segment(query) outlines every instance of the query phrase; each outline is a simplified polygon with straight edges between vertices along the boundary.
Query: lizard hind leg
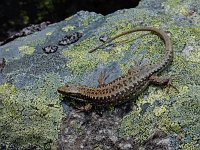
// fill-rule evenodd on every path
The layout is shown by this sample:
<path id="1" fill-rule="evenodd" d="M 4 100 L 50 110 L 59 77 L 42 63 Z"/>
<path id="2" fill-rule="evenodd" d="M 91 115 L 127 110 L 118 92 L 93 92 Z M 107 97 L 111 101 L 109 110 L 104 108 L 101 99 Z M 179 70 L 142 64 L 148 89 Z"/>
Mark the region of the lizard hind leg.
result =
<path id="1" fill-rule="evenodd" d="M 136 65 L 137 66 L 130 66 L 130 69 L 128 70 L 128 74 L 132 74 L 133 75 L 138 73 L 141 69 L 140 67 Z"/>
<path id="2" fill-rule="evenodd" d="M 149 79 L 151 83 L 164 86 L 168 87 L 168 93 L 169 91 L 170 86 L 171 87 L 177 91 L 178 93 L 179 91 L 176 87 L 172 85 L 172 79 L 168 77 L 164 76 L 162 76 L 152 75 Z"/>

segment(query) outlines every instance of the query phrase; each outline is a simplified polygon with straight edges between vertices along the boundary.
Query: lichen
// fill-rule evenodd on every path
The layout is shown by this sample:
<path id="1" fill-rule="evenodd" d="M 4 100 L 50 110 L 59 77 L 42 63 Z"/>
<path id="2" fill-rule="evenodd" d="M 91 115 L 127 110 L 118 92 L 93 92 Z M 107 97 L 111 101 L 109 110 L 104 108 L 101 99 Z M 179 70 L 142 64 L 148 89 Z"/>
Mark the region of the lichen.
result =
<path id="1" fill-rule="evenodd" d="M 30 55 L 34 53 L 35 49 L 34 47 L 26 46 L 21 46 L 18 48 L 21 53 L 24 54 Z"/>
<path id="2" fill-rule="evenodd" d="M 42 147 L 48 143 L 54 145 L 58 135 L 58 129 L 61 117 L 62 117 L 62 112 L 61 108 L 59 104 L 59 99 L 57 94 L 55 93 L 56 89 L 60 83 L 55 74 L 45 74 L 47 75 L 36 82 L 33 86 L 22 89 L 17 89 L 14 85 L 8 84 L 4 84 L 0 85 L 0 96 L 1 94 L 0 103 L 4 106 L 0 108 L 0 114 L 1 112 L 0 118 L 1 122 L 0 123 L 1 129 L 0 141 L 3 143 L 11 143 L 16 146 L 23 146 L 27 147 L 29 145 L 38 145 Z"/>
<path id="3" fill-rule="evenodd" d="M 112 56 L 110 54 L 103 51 L 99 51 L 95 53 L 91 54 L 87 52 L 91 49 L 90 46 L 93 42 L 92 38 L 89 38 L 83 41 L 79 44 L 76 45 L 72 48 L 65 49 L 63 52 L 63 55 L 68 58 L 70 58 L 70 61 L 65 65 L 70 68 L 70 69 L 74 74 L 78 74 L 89 71 L 95 67 L 100 60 L 105 62 L 105 63 L 109 61 L 109 60 Z"/>
<path id="4" fill-rule="evenodd" d="M 74 17 L 72 16 L 69 17 L 64 20 L 67 21 L 68 21 L 72 19 Z"/>
<path id="5" fill-rule="evenodd" d="M 163 113 L 166 113 L 167 109 L 166 111 L 166 107 L 162 106 L 158 106 L 160 107 L 155 107 L 153 111 L 156 117 L 162 116 Z"/>
<path id="6" fill-rule="evenodd" d="M 51 36 L 52 34 L 52 32 L 48 32 L 47 31 L 46 36 Z"/>
<path id="7" fill-rule="evenodd" d="M 164 2 L 163 1 L 162 5 L 165 9 L 166 12 L 172 15 L 176 15 L 178 14 L 180 15 L 187 16 L 188 13 L 191 9 L 193 12 L 194 7 L 194 3 L 197 7 L 198 6 L 200 5 L 200 1 L 198 0 L 190 0 L 186 1 L 180 0 L 168 0 Z"/>
<path id="8" fill-rule="evenodd" d="M 68 25 L 64 27 L 61 29 L 65 32 L 67 32 L 75 29 L 77 27 L 75 26 Z"/>
<path id="9" fill-rule="evenodd" d="M 195 146 L 196 144 L 196 142 L 193 142 L 189 143 L 181 145 L 181 149 L 184 150 L 199 150 L 199 148 Z"/>
<path id="10" fill-rule="evenodd" d="M 86 39 L 77 44 L 72 47 L 69 46 L 68 48 L 63 50 L 63 55 L 68 58 L 70 58 L 70 61 L 65 65 L 70 68 L 73 73 L 78 74 L 82 72 L 89 71 L 93 69 L 97 64 L 100 61 L 104 63 L 104 64 L 108 64 L 110 62 L 118 60 L 120 63 L 121 69 L 124 75 L 124 72 L 125 74 L 130 66 L 130 65 L 134 65 L 137 63 L 139 64 L 143 56 L 141 53 L 141 49 L 149 49 L 147 53 L 148 53 L 147 58 L 151 58 L 155 53 L 155 49 L 160 49 L 159 53 L 161 53 L 163 49 L 163 45 L 161 46 L 162 41 L 155 35 L 151 34 L 145 35 L 145 37 L 140 38 L 139 42 L 140 44 L 138 45 L 138 41 L 135 42 L 138 46 L 131 50 L 130 45 L 136 39 L 140 37 L 140 36 L 145 33 L 139 33 L 132 35 L 128 35 L 120 38 L 113 41 L 116 45 L 108 52 L 104 51 L 101 49 L 97 50 L 97 51 L 90 54 L 88 51 L 96 47 L 96 46 L 94 38 L 96 37 Z M 123 57 L 128 51 L 132 56 L 140 58 L 141 59 L 136 61 L 138 62 L 134 62 L 134 60 L 130 59 L 129 61 L 123 62 L 124 61 L 124 57 Z M 150 47 L 147 43 L 151 41 L 152 43 L 155 41 L 156 44 L 153 44 Z M 159 57 L 155 56 L 154 55 L 155 59 L 152 59 L 152 62 L 156 62 Z M 114 34 L 112 37 L 116 35 L 118 34 Z M 158 56 L 161 54 L 157 54 Z M 90 46 L 95 45 L 92 47 Z"/>
<path id="11" fill-rule="evenodd" d="M 83 26 L 88 26 L 90 23 L 91 21 L 92 23 L 93 17 L 89 16 L 87 17 L 85 17 L 82 21 Z"/>

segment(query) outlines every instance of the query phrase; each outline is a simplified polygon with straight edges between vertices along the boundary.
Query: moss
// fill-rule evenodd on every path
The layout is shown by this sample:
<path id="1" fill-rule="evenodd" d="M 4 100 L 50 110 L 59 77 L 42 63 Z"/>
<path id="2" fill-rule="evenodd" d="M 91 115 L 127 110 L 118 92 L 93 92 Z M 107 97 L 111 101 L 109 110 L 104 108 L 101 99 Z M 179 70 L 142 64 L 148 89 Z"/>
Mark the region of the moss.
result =
<path id="1" fill-rule="evenodd" d="M 13 144 L 16 146 L 24 146 L 26 147 L 31 144 L 34 145 L 38 145 L 43 148 L 47 142 L 54 145 L 51 147 L 55 147 L 60 120 L 62 116 L 62 111 L 59 104 L 59 99 L 57 94 L 55 93 L 56 89 L 60 83 L 55 74 L 48 74 L 42 78 L 35 83 L 33 87 L 29 87 L 20 90 L 15 88 L 13 85 L 6 84 L 0 85 L 0 94 L 2 98 L 0 99 L 3 106 L 0 109 L 1 116 L 0 117 L 1 122 L 0 124 L 1 128 L 0 129 L 1 131 L 0 140 L 3 144 L 8 142 Z"/>
<path id="2" fill-rule="evenodd" d="M 35 49 L 34 47 L 26 46 L 21 46 L 18 48 L 21 53 L 24 54 L 30 55 L 34 53 Z"/>

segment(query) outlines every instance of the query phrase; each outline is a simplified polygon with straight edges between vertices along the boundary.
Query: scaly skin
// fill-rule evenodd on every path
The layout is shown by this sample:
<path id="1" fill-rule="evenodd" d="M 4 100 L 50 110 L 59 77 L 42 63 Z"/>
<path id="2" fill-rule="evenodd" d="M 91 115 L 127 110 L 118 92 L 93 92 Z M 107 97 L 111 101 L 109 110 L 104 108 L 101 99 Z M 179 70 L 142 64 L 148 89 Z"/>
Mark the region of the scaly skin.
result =
<path id="1" fill-rule="evenodd" d="M 154 64 L 145 66 L 146 67 L 131 68 L 127 74 L 116 79 L 108 84 L 103 84 L 96 88 L 85 86 L 78 84 L 65 84 L 65 85 L 58 88 L 58 92 L 68 97 L 74 98 L 79 100 L 88 102 L 94 105 L 103 105 L 116 104 L 120 104 L 136 96 L 144 90 L 151 82 L 159 84 L 168 84 L 170 80 L 166 79 L 164 80 L 155 75 L 160 72 L 168 66 L 172 61 L 173 57 L 173 53 L 171 41 L 168 35 L 163 31 L 162 30 L 151 27 L 142 27 L 140 28 L 136 28 L 122 33 L 114 37 L 107 41 L 103 44 L 92 50 L 88 52 L 90 53 L 93 52 L 104 45 L 114 40 L 115 39 L 125 35 L 128 34 L 139 31 L 150 31 L 154 33 L 160 37 L 164 42 L 165 46 L 165 49 L 164 56 L 160 58 L 158 62 Z"/>

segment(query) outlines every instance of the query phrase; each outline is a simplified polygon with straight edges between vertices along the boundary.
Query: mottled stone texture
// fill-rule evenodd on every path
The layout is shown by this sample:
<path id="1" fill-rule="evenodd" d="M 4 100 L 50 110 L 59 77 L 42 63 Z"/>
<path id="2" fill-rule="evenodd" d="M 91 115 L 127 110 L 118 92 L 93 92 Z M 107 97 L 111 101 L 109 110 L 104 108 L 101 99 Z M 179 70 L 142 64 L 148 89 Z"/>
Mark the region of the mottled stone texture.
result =
<path id="1" fill-rule="evenodd" d="M 200 61 L 200 0 L 142 0 L 137 8 L 125 10 L 121 10 L 106 16 L 94 13 L 83 11 L 79 12 L 63 21 L 50 25 L 41 31 L 32 34 L 25 37 L 18 38 L 0 47 L 0 61 L 4 58 L 6 63 L 1 67 L 0 78 L 0 140 L 1 148 L 7 148 L 11 149 L 15 147 L 34 149 L 68 149 L 77 150 L 82 149 L 93 150 L 114 149 L 131 150 L 129 149 L 164 150 L 180 149 L 187 150 L 198 150 L 200 147 L 200 123 L 199 119 L 200 109 Z M 151 86 L 132 101 L 132 102 L 115 107 L 109 106 L 105 109 L 99 108 L 86 113 L 80 113 L 76 112 L 74 107 L 69 107 L 69 103 L 68 99 L 64 100 L 56 91 L 58 87 L 66 82 L 79 83 L 91 86 L 97 86 L 97 78 L 101 71 L 106 69 L 106 71 L 109 76 L 106 81 L 108 83 L 123 74 L 127 73 L 128 68 L 137 64 L 142 65 L 154 63 L 163 55 L 163 43 L 157 36 L 147 32 L 141 32 L 125 36 L 112 42 L 112 43 L 96 52 L 89 54 L 88 51 L 93 48 L 102 43 L 99 38 L 103 36 L 111 37 L 129 29 L 142 26 L 150 26 L 160 28 L 168 32 L 172 40 L 174 52 L 174 62 L 161 74 L 171 77 L 173 85 L 180 91 L 178 92 L 173 89 Z M 78 32 L 82 33 L 82 37 L 74 43 L 63 46 L 58 44 L 61 39 L 67 35 L 74 32 Z M 50 45 L 58 47 L 57 52 L 46 54 L 42 48 Z"/>

